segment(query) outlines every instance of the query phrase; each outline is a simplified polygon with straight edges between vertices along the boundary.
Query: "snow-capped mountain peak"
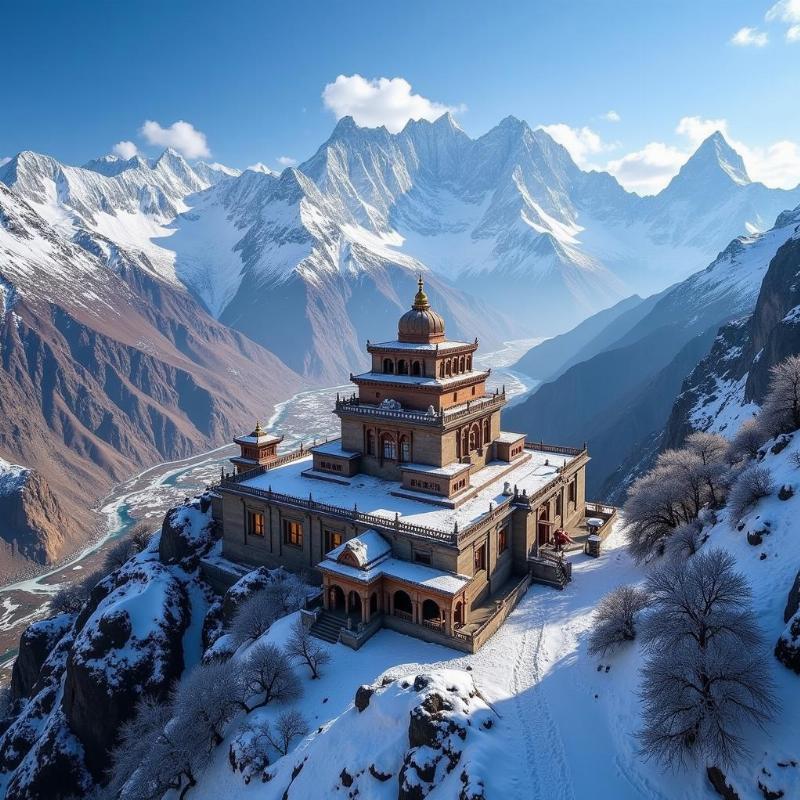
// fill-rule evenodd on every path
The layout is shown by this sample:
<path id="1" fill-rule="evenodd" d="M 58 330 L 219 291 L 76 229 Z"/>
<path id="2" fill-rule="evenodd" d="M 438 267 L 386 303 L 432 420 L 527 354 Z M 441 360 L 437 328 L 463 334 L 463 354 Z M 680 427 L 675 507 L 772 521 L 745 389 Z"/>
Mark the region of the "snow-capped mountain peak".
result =
<path id="1" fill-rule="evenodd" d="M 743 159 L 728 143 L 721 132 L 717 131 L 704 140 L 695 152 L 683 166 L 665 191 L 674 190 L 679 187 L 697 191 L 710 185 L 715 189 L 724 189 L 729 184 L 745 186 L 751 183 Z"/>

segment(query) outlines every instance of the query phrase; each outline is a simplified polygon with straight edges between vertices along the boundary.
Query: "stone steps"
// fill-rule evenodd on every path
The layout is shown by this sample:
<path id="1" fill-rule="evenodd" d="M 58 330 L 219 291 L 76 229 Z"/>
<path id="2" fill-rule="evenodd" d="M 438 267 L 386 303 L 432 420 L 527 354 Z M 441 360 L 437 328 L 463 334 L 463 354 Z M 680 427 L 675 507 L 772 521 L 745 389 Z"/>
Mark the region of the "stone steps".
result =
<path id="1" fill-rule="evenodd" d="M 328 612 L 323 611 L 310 628 L 309 631 L 313 636 L 329 643 L 337 643 L 339 639 L 339 634 L 341 630 L 345 625 L 344 620 Z"/>

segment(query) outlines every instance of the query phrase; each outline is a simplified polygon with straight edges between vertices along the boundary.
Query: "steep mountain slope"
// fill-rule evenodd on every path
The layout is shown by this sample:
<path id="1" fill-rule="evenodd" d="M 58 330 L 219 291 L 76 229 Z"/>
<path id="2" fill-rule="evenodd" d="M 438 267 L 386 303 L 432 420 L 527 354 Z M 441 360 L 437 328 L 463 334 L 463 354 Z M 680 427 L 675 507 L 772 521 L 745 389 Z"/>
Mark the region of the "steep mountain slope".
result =
<path id="1" fill-rule="evenodd" d="M 530 398 L 507 412 L 509 428 L 527 431 L 533 438 L 569 443 L 586 441 L 598 451 L 588 475 L 589 493 L 612 499 L 638 464 L 647 463 L 647 455 L 657 451 L 655 441 L 669 414 L 672 401 L 684 378 L 708 352 L 719 326 L 753 310 L 771 260 L 780 246 L 793 236 L 800 218 L 800 210 L 781 215 L 772 229 L 766 233 L 737 238 L 707 268 L 665 292 L 642 319 L 605 350 L 567 370 L 555 380 L 541 386 Z"/>
<path id="2" fill-rule="evenodd" d="M 94 254 L 64 238 L 11 190 L 0 184 L 0 415 L 0 456 L 26 465 L 44 477 L 72 523 L 63 543 L 42 549 L 47 560 L 61 555 L 67 544 L 91 533 L 88 502 L 136 467 L 177 458 L 225 441 L 299 387 L 300 379 L 269 352 L 210 318 L 185 291 L 153 276 L 112 243 L 102 241 Z M 8 572 L 14 565 L 0 562 L 0 572 Z"/>

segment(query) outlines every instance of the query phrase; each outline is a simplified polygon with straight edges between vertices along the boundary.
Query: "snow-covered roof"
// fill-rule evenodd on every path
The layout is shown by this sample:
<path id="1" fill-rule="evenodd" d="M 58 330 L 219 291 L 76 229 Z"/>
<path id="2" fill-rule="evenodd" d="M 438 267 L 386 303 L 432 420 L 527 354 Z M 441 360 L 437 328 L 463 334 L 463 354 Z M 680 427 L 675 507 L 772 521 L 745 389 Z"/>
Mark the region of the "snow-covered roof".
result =
<path id="1" fill-rule="evenodd" d="M 475 344 L 473 343 L 457 341 L 443 341 L 438 343 L 421 343 L 403 342 L 395 340 L 378 343 L 370 343 L 368 347 L 392 350 L 416 350 L 433 352 L 437 350 L 441 352 L 470 346 Z"/>
<path id="2" fill-rule="evenodd" d="M 235 437 L 234 441 L 243 444 L 260 444 L 277 443 L 281 442 L 283 437 L 267 433 L 257 436 L 251 435 L 253 434 Z"/>
<path id="3" fill-rule="evenodd" d="M 507 432 L 501 431 L 499 435 L 495 440 L 496 441 L 503 444 L 512 444 L 517 442 L 520 440 L 525 438 L 525 434 L 519 433 Z"/>
<path id="4" fill-rule="evenodd" d="M 455 508 L 443 507 L 409 497 L 396 496 L 391 493 L 402 489 L 400 483 L 360 473 L 349 478 L 337 476 L 336 482 L 318 480 L 304 476 L 303 472 L 311 466 L 311 456 L 300 458 L 238 482 L 237 487 L 242 490 L 253 488 L 286 494 L 307 501 L 310 495 L 314 501 L 344 508 L 358 507 L 358 511 L 385 518 L 387 523 L 394 522 L 396 513 L 402 521 L 430 528 L 452 531 L 456 523 L 461 530 L 488 512 L 490 503 L 496 506 L 509 500 L 503 493 L 504 482 L 518 486 L 520 493 L 524 490 L 531 495 L 559 476 L 556 467 L 575 458 L 526 448 L 525 455 L 511 465 L 505 462 L 492 462 L 472 475 L 471 484 L 477 491 L 474 497 Z"/>
<path id="5" fill-rule="evenodd" d="M 337 562 L 345 551 L 352 555 L 361 568 L 368 567 L 391 553 L 391 546 L 376 530 L 368 530 L 343 543 L 326 554 L 326 558 Z"/>
<path id="6" fill-rule="evenodd" d="M 424 464 L 412 463 L 410 462 L 401 464 L 401 471 L 417 472 L 440 477 L 451 477 L 470 469 L 470 463 L 464 464 L 457 462 L 442 466 L 435 466 Z"/>
<path id="7" fill-rule="evenodd" d="M 360 455 L 360 453 L 356 451 L 344 450 L 341 445 L 341 439 L 336 439 L 310 448 L 312 452 L 345 458 L 352 458 Z"/>
<path id="8" fill-rule="evenodd" d="M 339 575 L 360 583 L 370 583 L 381 577 L 388 577 L 411 583 L 436 591 L 450 595 L 454 595 L 461 591 L 469 581 L 470 577 L 446 572 L 412 562 L 391 558 L 379 561 L 373 568 L 365 570 L 359 569 L 327 558 L 318 565 L 319 570 Z"/>
<path id="9" fill-rule="evenodd" d="M 446 387 L 450 385 L 471 379 L 484 379 L 488 376 L 488 372 L 475 370 L 450 377 L 438 378 L 427 376 L 421 376 L 403 375 L 384 373 L 368 372 L 353 376 L 353 382 L 393 383 L 429 387 Z"/>

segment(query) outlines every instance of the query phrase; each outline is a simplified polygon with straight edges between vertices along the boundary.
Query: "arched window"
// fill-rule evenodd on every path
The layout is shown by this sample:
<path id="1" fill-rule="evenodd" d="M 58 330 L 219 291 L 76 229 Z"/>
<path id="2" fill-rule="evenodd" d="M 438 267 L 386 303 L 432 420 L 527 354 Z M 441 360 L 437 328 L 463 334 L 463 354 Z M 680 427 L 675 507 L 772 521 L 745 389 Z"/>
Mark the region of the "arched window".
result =
<path id="1" fill-rule="evenodd" d="M 414 361 L 412 365 L 412 369 L 411 374 L 415 376 L 421 376 L 422 372 L 421 371 L 421 363 L 418 361 Z"/>
<path id="2" fill-rule="evenodd" d="M 384 434 L 382 437 L 382 451 L 384 459 L 393 460 L 397 460 L 397 445 L 393 437 L 389 434 Z"/>
<path id="3" fill-rule="evenodd" d="M 366 434 L 366 450 L 368 455 L 375 455 L 375 435 L 373 431 L 369 430 Z"/>
<path id="4" fill-rule="evenodd" d="M 446 376 L 448 377 L 452 376 L 452 362 L 449 360 L 447 360 L 446 365 Z"/>
<path id="5" fill-rule="evenodd" d="M 470 430 L 469 437 L 469 447 L 470 451 L 475 450 L 480 446 L 480 430 L 476 423 Z"/>
<path id="6" fill-rule="evenodd" d="M 385 358 L 383 362 L 383 372 L 386 374 L 394 374 L 394 365 L 392 359 Z"/>
<path id="7" fill-rule="evenodd" d="M 408 362 L 404 359 L 400 359 L 397 364 L 397 373 L 403 375 L 408 375 Z"/>
<path id="8" fill-rule="evenodd" d="M 410 619 L 412 616 L 413 609 L 411 600 L 408 594 L 402 590 L 397 590 L 394 594 L 394 610 L 396 615 L 406 617 Z"/>
<path id="9" fill-rule="evenodd" d="M 471 355 L 467 357 L 467 371 L 472 371 L 472 357 Z"/>
<path id="10" fill-rule="evenodd" d="M 445 377 L 445 362 L 441 360 L 439 367 L 439 377 L 441 378 Z"/>
<path id="11" fill-rule="evenodd" d="M 488 419 L 483 420 L 483 442 L 487 444 L 490 440 L 490 423 Z"/>
<path id="12" fill-rule="evenodd" d="M 458 359 L 453 357 L 452 362 L 452 374 L 454 375 L 458 374 Z"/>
<path id="13" fill-rule="evenodd" d="M 407 436 L 404 435 L 400 437 L 399 447 L 400 459 L 402 461 L 407 462 L 411 461 L 411 452 L 410 441 Z"/>
<path id="14" fill-rule="evenodd" d="M 441 614 L 439 606 L 434 600 L 427 599 L 423 602 L 422 609 L 422 619 L 425 621 L 439 621 L 441 617 Z"/>
<path id="15" fill-rule="evenodd" d="M 465 370 L 466 363 L 464 355 L 460 357 L 459 365 L 459 369 L 462 374 Z"/>

